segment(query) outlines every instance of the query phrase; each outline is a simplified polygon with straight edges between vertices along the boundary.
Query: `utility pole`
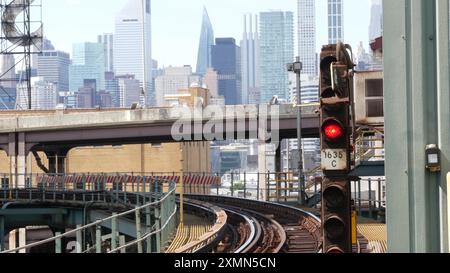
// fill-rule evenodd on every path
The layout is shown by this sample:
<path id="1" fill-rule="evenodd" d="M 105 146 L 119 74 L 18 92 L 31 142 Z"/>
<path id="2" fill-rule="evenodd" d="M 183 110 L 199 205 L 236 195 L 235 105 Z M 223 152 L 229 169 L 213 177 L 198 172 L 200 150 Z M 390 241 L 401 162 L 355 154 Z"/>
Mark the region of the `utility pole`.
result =
<path id="1" fill-rule="evenodd" d="M 298 179 L 300 190 L 299 196 L 300 200 L 300 206 L 304 206 L 306 202 L 305 190 L 305 182 L 303 169 L 304 165 L 303 160 L 302 137 L 302 118 L 301 107 L 302 103 L 301 96 L 301 73 L 303 66 L 301 60 L 300 62 L 300 57 L 296 57 L 296 62 L 292 63 L 293 64 L 288 64 L 288 71 L 296 74 L 297 78 L 297 82 L 296 86 L 297 92 L 297 126 L 298 148 L 299 155 L 298 170 Z M 288 151 L 289 153 L 289 146 Z"/>
<path id="2" fill-rule="evenodd" d="M 184 228 L 184 156 L 183 143 L 180 143 L 181 147 L 180 152 L 181 150 L 181 163 L 180 182 L 181 187 L 180 194 L 180 224 L 181 228 Z"/>

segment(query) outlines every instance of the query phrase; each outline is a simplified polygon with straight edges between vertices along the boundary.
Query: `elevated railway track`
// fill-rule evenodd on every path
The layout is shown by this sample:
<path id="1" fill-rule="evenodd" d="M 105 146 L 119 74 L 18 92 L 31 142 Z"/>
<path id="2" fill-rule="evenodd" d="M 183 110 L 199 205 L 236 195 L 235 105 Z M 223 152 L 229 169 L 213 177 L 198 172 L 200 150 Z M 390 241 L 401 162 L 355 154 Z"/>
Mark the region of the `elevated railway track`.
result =
<path id="1" fill-rule="evenodd" d="M 55 237 L 16 248 L 2 248 L 3 252 L 30 251 L 34 248 L 49 244 L 55 245 L 55 253 L 64 253 L 60 242 L 70 238 L 75 238 L 78 244 L 76 252 L 83 253 L 91 252 L 98 253 L 132 252 L 147 253 L 163 252 L 180 253 L 318 253 L 322 251 L 320 219 L 308 212 L 295 208 L 278 204 L 230 197 L 199 195 L 187 195 L 185 201 L 185 212 L 203 220 L 208 228 L 203 232 L 191 233 L 189 240 L 183 239 L 183 232 L 177 233 L 177 212 L 174 183 L 167 189 L 167 181 L 148 184 L 145 191 L 137 192 L 117 191 L 112 188 L 98 189 L 91 187 L 84 189 L 73 189 L 55 190 L 55 184 L 50 188 L 4 189 L 0 191 L 0 216 L 3 220 L 1 229 L 5 236 L 9 231 L 30 226 L 49 226 Z M 28 218 L 32 222 L 20 221 L 11 221 L 14 212 L 24 215 L 19 209 L 37 209 L 44 213 L 42 217 Z M 360 253 L 366 244 L 361 242 L 358 251 Z M 60 213 L 49 218 L 50 213 Z M 56 232 L 68 228 L 68 232 Z M 145 188 L 140 184 L 139 189 Z"/>

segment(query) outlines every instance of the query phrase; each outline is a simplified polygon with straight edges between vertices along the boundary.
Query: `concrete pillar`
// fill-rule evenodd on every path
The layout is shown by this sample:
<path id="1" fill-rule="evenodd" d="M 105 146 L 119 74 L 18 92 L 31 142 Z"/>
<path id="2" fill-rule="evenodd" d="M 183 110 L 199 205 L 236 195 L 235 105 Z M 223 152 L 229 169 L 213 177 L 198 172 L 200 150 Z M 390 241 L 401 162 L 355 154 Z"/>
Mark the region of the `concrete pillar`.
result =
<path id="1" fill-rule="evenodd" d="M 25 188 L 26 183 L 27 169 L 27 157 L 28 151 L 26 151 L 25 134 L 26 133 L 19 133 L 18 136 L 18 144 L 17 165 L 17 172 L 19 176 L 18 179 L 18 187 L 21 188 Z"/>
<path id="2" fill-rule="evenodd" d="M 258 146 L 258 155 L 259 181 L 259 185 L 258 185 L 260 200 L 267 200 L 267 172 L 266 151 L 266 144 L 261 142 Z"/>
<path id="3" fill-rule="evenodd" d="M 10 173 L 12 184 L 12 188 L 24 188 L 26 179 L 27 169 L 27 153 L 25 139 L 25 133 L 11 133 L 9 136 L 9 146 L 10 168 Z"/>
<path id="4" fill-rule="evenodd" d="M 14 230 L 9 233 L 9 250 L 15 249 L 16 247 L 16 235 L 17 231 L 15 230 Z"/>

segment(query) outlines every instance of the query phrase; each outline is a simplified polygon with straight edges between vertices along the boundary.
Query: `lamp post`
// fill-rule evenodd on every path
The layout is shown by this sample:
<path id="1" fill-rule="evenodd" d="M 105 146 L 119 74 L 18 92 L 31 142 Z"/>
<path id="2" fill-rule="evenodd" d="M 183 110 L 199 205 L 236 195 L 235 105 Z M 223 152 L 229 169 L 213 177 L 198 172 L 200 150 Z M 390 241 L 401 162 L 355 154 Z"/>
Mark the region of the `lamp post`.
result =
<path id="1" fill-rule="evenodd" d="M 302 62 L 300 61 L 300 57 L 296 57 L 296 62 L 288 64 L 287 67 L 289 72 L 294 72 L 297 77 L 296 92 L 297 90 L 297 125 L 298 147 L 299 156 L 298 169 L 298 177 L 300 189 L 299 197 L 300 205 L 304 206 L 306 202 L 305 193 L 305 182 L 303 170 L 303 160 L 302 137 L 302 122 L 301 117 L 302 119 L 301 107 L 302 103 L 301 96 L 301 73 L 303 66 Z"/>
<path id="2" fill-rule="evenodd" d="M 180 225 L 183 229 L 184 227 L 184 158 L 183 149 L 183 145 L 181 142 L 181 150 L 180 148 L 181 154 L 181 163 L 180 182 L 181 187 L 180 194 Z"/>

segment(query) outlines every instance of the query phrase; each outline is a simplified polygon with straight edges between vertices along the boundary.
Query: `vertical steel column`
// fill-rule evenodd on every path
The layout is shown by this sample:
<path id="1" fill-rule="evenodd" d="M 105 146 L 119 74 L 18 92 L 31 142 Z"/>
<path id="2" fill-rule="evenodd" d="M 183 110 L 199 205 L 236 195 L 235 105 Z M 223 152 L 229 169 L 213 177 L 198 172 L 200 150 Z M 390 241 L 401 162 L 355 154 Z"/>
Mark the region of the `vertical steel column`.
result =
<path id="1" fill-rule="evenodd" d="M 55 253 L 57 254 L 61 254 L 62 252 L 62 245 L 61 238 L 57 238 L 59 239 L 56 239 L 55 244 Z M 55 236 L 60 236 L 61 234 L 61 232 L 57 232 L 56 231 Z"/>
<path id="2" fill-rule="evenodd" d="M 440 228 L 441 230 L 441 252 L 446 253 L 450 252 L 449 242 L 450 238 L 449 233 L 449 222 L 447 202 L 448 202 L 448 190 L 446 178 L 447 173 L 450 172 L 450 125 L 449 121 L 450 113 L 450 71 L 449 67 L 450 55 L 450 49 L 449 45 L 450 41 L 449 33 L 450 11 L 449 0 L 438 0 L 436 4 L 437 8 L 437 63 L 438 67 L 437 74 L 438 96 L 438 128 L 439 146 L 441 150 L 442 170 L 440 180 L 440 191 L 439 196 L 441 212 L 440 218 L 441 222 Z"/>
<path id="3" fill-rule="evenodd" d="M 260 173 L 258 173 L 257 176 L 257 201 L 260 201 Z"/>
<path id="4" fill-rule="evenodd" d="M 82 232 L 83 231 L 80 230 L 76 231 L 76 253 L 81 254 L 83 250 L 83 241 Z M 77 225 L 77 229 L 82 227 L 81 226 L 81 225 Z"/>
<path id="5" fill-rule="evenodd" d="M 141 227 L 141 215 L 140 210 L 136 210 L 135 213 L 136 223 L 135 221 L 136 229 L 136 236 L 137 236 L 136 240 L 140 240 L 142 238 Z M 138 249 L 138 253 L 141 254 L 143 253 L 143 248 L 142 241 L 139 241 L 137 245 Z"/>
<path id="6" fill-rule="evenodd" d="M 161 227 L 161 221 L 160 210 L 157 206 L 155 209 L 155 216 L 156 226 L 156 230 L 159 230 Z M 156 253 L 161 253 L 161 236 L 160 232 L 158 232 L 155 237 L 156 237 Z"/>
<path id="7" fill-rule="evenodd" d="M 113 213 L 113 217 L 111 220 L 111 231 L 112 229 L 111 238 L 111 250 L 115 250 L 117 247 L 117 229 L 118 231 L 117 222 L 117 213 Z"/>
<path id="8" fill-rule="evenodd" d="M 361 187 L 361 180 L 362 179 L 358 180 L 358 216 L 361 216 L 362 214 L 362 202 L 361 198 L 362 200 Z"/>
<path id="9" fill-rule="evenodd" d="M 151 216 L 151 212 L 150 207 L 148 207 L 145 209 L 146 219 L 146 231 L 147 233 L 151 233 L 152 231 Z M 146 241 L 146 252 L 148 253 L 152 253 L 152 249 L 151 236 L 149 236 Z"/>
<path id="10" fill-rule="evenodd" d="M 373 198 L 372 193 L 372 181 L 370 177 L 368 180 L 368 185 L 369 193 L 368 197 L 369 201 L 369 218 L 371 218 L 372 220 L 373 217 L 372 196 Z"/>
<path id="11" fill-rule="evenodd" d="M 231 172 L 231 196 L 234 197 L 234 172 Z"/>
<path id="12" fill-rule="evenodd" d="M 244 199 L 248 198 L 247 197 L 247 175 L 245 171 L 244 173 Z"/>
<path id="13" fill-rule="evenodd" d="M 96 228 L 96 253 L 101 253 L 102 251 L 102 227 L 99 225 L 97 225 Z"/>
<path id="14" fill-rule="evenodd" d="M 0 251 L 4 251 L 5 249 L 5 223 L 4 216 L 0 216 Z"/>
<path id="15" fill-rule="evenodd" d="M 439 175 L 426 170 L 425 145 L 438 143 L 438 123 L 436 74 L 437 70 L 436 41 L 436 3 L 442 1 L 402 0 L 384 1 L 384 69 L 386 152 L 387 208 L 388 246 L 390 252 L 440 252 Z"/>

